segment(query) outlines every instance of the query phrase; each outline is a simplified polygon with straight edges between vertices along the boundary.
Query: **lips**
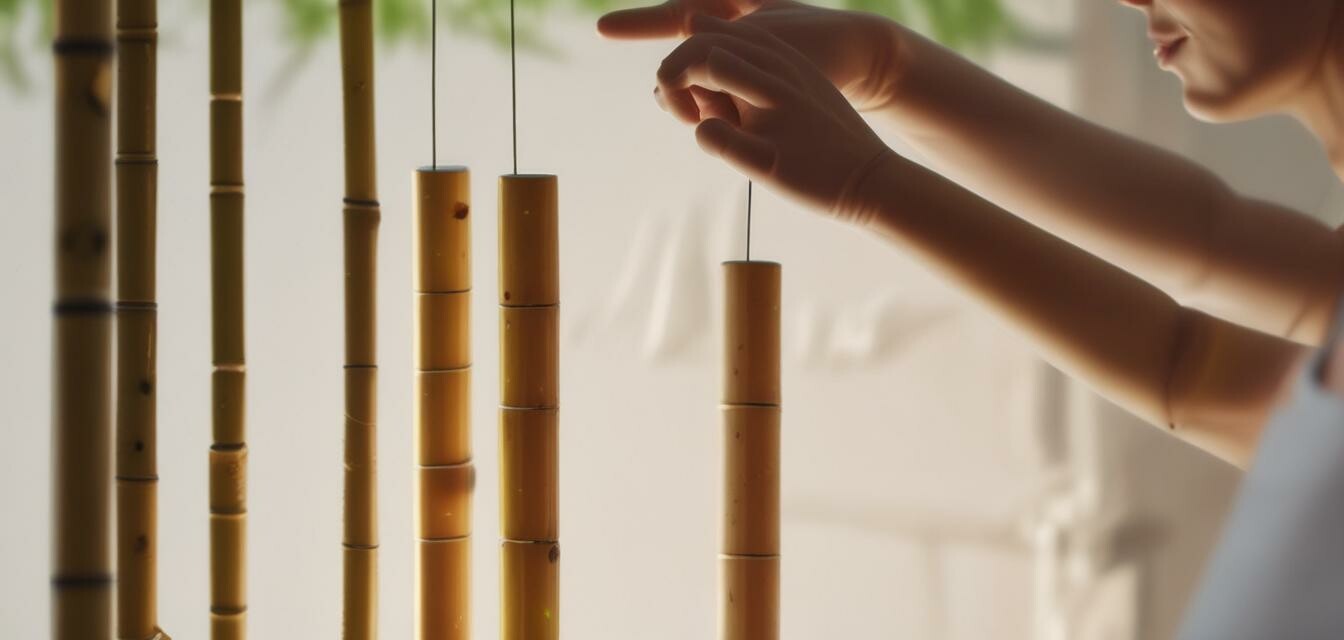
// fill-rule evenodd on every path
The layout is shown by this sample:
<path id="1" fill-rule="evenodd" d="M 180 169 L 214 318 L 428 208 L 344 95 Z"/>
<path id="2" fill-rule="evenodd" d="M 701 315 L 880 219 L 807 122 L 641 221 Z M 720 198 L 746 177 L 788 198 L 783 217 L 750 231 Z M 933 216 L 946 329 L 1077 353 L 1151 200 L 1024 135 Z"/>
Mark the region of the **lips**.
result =
<path id="1" fill-rule="evenodd" d="M 1176 57 L 1188 39 L 1185 35 L 1176 38 L 1166 39 L 1155 39 L 1156 47 L 1154 54 L 1158 61 L 1159 65 L 1166 66 Z"/>

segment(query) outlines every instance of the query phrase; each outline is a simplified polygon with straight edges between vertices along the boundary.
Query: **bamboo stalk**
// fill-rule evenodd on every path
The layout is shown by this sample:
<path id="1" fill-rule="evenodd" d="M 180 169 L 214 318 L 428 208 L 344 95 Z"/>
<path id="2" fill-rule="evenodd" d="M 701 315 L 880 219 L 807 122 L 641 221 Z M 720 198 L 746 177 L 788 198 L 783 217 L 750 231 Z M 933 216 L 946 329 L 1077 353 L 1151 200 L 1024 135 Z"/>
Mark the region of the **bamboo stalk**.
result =
<path id="1" fill-rule="evenodd" d="M 212 289 L 212 439 L 210 454 L 210 557 L 211 637 L 217 640 L 240 640 L 246 636 L 246 478 L 245 396 L 246 378 L 244 316 L 244 211 L 242 69 L 242 0 L 210 0 L 211 239 Z"/>
<path id="2" fill-rule="evenodd" d="M 157 187 L 156 118 L 157 0 L 116 0 L 117 73 L 116 244 L 118 301 L 116 308 L 117 357 L 116 398 L 117 567 L 117 637 L 128 640 L 146 640 L 160 634 L 157 617 L 157 497 L 158 482 L 156 444 L 156 221 Z"/>
<path id="3" fill-rule="evenodd" d="M 52 637 L 59 639 L 107 638 L 112 634 L 113 578 L 109 540 L 111 497 L 111 387 L 110 226 L 112 31 L 111 3 L 106 0 L 56 0 L 54 31 L 55 79 L 55 272 L 52 448 L 54 473 L 53 500 Z"/>
<path id="4" fill-rule="evenodd" d="M 500 412 L 501 552 L 501 638 L 505 640 L 545 640 L 559 637 L 558 455 L 559 353 L 558 340 L 559 310 L 558 184 L 555 175 L 511 175 L 500 178 L 499 251 L 500 354 L 501 407 Z"/>
<path id="5" fill-rule="evenodd" d="M 377 237 L 380 215 L 376 186 L 376 157 L 374 115 L 373 26 L 371 0 L 339 0 L 339 13 L 343 100 L 345 185 L 344 214 L 345 310 L 345 470 L 343 637 L 352 640 L 371 640 L 377 637 L 378 531 L 377 523 L 376 414 L 376 283 Z"/>
<path id="6" fill-rule="evenodd" d="M 723 393 L 724 486 L 720 576 L 719 637 L 723 640 L 777 640 L 779 632 L 779 596 L 780 366 L 780 265 L 768 261 L 725 262 L 725 323 Z"/>
<path id="7" fill-rule="evenodd" d="M 413 174 L 415 275 L 413 281 L 416 303 L 416 381 L 417 543 L 416 637 L 422 640 L 467 640 L 470 636 L 470 568 L 472 496 L 476 479 L 470 440 L 470 390 L 471 372 L 470 325 L 471 263 L 470 173 L 464 167 L 422 167 Z"/>

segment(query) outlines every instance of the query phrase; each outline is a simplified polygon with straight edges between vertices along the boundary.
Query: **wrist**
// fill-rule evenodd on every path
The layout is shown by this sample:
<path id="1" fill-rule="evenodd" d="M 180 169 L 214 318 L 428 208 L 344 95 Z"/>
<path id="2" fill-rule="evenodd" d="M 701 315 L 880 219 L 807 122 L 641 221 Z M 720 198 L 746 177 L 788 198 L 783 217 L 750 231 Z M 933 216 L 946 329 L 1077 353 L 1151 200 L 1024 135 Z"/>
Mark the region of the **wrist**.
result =
<path id="1" fill-rule="evenodd" d="M 918 41 L 909 29 L 891 19 L 874 15 L 865 15 L 861 27 L 868 32 L 874 55 L 868 75 L 860 81 L 867 85 L 862 88 L 861 99 L 855 105 L 858 110 L 866 112 L 878 112 L 892 110 L 898 103 L 898 96 L 905 93 L 904 86 L 907 82 L 912 50 Z"/>
<path id="2" fill-rule="evenodd" d="M 833 218 L 864 228 L 870 227 L 880 216 L 884 205 L 886 188 L 898 169 L 900 156 L 884 144 L 880 144 L 853 172 L 843 186 L 831 213 Z"/>

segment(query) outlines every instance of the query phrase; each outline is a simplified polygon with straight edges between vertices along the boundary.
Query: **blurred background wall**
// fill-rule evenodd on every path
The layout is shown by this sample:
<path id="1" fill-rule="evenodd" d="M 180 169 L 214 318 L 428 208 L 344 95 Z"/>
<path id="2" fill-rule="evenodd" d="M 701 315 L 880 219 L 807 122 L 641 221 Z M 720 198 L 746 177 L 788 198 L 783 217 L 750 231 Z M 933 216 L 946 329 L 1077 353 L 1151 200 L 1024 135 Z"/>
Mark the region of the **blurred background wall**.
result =
<path id="1" fill-rule="evenodd" d="M 1162 638 L 1171 636 L 1239 478 L 1236 470 L 1123 413 L 1035 358 L 1028 346 L 911 260 L 875 240 L 758 191 L 752 253 L 785 267 L 784 630 L 785 638 L 1100 639 Z M 720 261 L 741 256 L 744 179 L 698 151 L 690 132 L 658 110 L 651 99 L 652 74 L 669 43 L 604 43 L 594 33 L 591 14 L 570 8 L 527 23 L 536 38 L 519 59 L 519 170 L 559 173 L 562 193 L 562 457 L 563 633 L 570 638 L 674 639 L 714 637 L 719 462 L 717 409 Z M 340 623 L 341 403 L 340 99 L 335 38 L 294 26 L 305 10 L 334 19 L 328 3 L 290 0 L 247 4 L 246 119 L 250 492 L 250 624 L 254 637 L 337 638 Z M 0 164 L 8 222 L 0 236 L 1 370 L 6 445 L 0 449 L 0 630 L 6 638 L 47 636 L 52 159 L 51 64 L 34 4 L 0 4 L 7 81 L 0 88 Z M 207 637 L 206 455 L 209 443 L 206 2 L 162 3 L 160 78 L 160 608 L 163 627 L 180 639 Z M 1176 83 L 1154 69 L 1139 16 L 1098 0 L 1009 0 L 1003 9 L 1025 31 L 970 50 L 1003 76 L 1060 105 L 1207 163 L 1237 187 L 1338 222 L 1342 195 L 1319 150 L 1295 125 L 1281 120 L 1215 127 L 1196 123 L 1181 110 Z M 387 638 L 410 638 L 412 625 L 410 175 L 428 160 L 428 47 L 414 34 L 379 48 L 377 87 L 383 225 L 380 270 L 382 630 Z M 498 600 L 495 409 L 497 402 L 494 211 L 496 175 L 509 170 L 508 62 L 490 12 L 475 3 L 449 2 L 472 29 L 440 32 L 440 159 L 472 166 L 476 229 L 475 438 L 481 480 L 476 495 L 475 636 L 495 637 Z M 923 26 L 963 46 L 983 39 L 945 30 L 925 20 Z M 385 30 L 415 17 L 383 12 Z"/>

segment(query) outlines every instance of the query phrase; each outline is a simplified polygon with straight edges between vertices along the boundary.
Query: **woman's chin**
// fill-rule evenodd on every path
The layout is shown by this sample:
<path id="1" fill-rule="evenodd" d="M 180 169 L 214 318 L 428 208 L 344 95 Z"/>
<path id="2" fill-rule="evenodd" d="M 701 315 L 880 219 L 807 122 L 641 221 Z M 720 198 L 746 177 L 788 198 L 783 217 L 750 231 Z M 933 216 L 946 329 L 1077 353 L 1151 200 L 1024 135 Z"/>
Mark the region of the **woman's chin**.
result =
<path id="1" fill-rule="evenodd" d="M 1199 89 L 1185 82 L 1183 94 L 1183 101 L 1186 111 L 1196 119 L 1211 123 L 1225 123 L 1245 121 L 1264 114 L 1263 110 L 1256 107 L 1251 100 L 1234 92 L 1219 91 L 1215 92 Z"/>

